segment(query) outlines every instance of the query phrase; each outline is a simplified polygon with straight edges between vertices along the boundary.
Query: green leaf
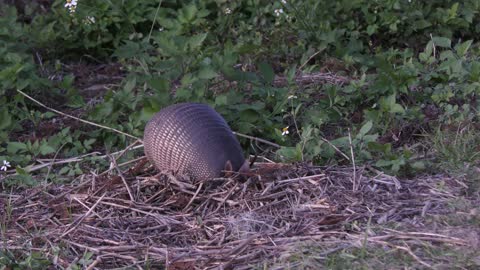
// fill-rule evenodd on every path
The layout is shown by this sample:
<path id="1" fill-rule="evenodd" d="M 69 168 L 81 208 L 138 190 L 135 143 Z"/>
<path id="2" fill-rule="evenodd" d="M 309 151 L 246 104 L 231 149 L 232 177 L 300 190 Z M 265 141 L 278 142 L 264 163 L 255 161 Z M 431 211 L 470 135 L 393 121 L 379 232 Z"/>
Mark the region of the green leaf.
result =
<path id="1" fill-rule="evenodd" d="M 401 113 L 401 114 L 405 113 L 404 107 L 397 103 L 396 103 L 394 104 L 390 107 L 390 112 L 393 113 Z"/>
<path id="2" fill-rule="evenodd" d="M 281 158 L 287 161 L 300 161 L 302 157 L 302 154 L 298 147 L 283 147 L 278 150 L 277 150 L 276 154 L 280 156 L 280 158 Z"/>
<path id="3" fill-rule="evenodd" d="M 3 109 L 0 109 L 0 130 L 8 128 L 11 124 L 11 117 L 9 113 L 8 112 L 7 108 L 4 107 Z"/>
<path id="4" fill-rule="evenodd" d="M 59 170 L 58 174 L 60 175 L 63 175 L 70 171 L 70 168 L 67 166 L 63 167 Z"/>
<path id="5" fill-rule="evenodd" d="M 425 53 L 427 57 L 428 57 L 432 56 L 433 52 L 433 47 L 434 45 L 432 40 L 430 40 L 427 44 L 427 45 L 425 49 Z"/>
<path id="6" fill-rule="evenodd" d="M 465 56 L 465 55 L 468 51 L 472 44 L 473 40 L 468 40 L 456 46 L 456 51 L 459 56 Z"/>
<path id="7" fill-rule="evenodd" d="M 39 149 L 41 154 L 44 155 L 50 154 L 55 152 L 55 149 L 48 145 L 49 144 L 43 143 L 40 147 Z"/>
<path id="8" fill-rule="evenodd" d="M 27 146 L 25 143 L 17 142 L 9 142 L 7 146 L 7 152 L 11 154 L 16 154 L 18 151 L 23 152 L 27 150 Z"/>
<path id="9" fill-rule="evenodd" d="M 214 68 L 208 67 L 204 67 L 200 69 L 198 73 L 198 77 L 201 79 L 211 79 L 216 77 L 219 75 L 212 69 Z"/>
<path id="10" fill-rule="evenodd" d="M 141 52 L 140 46 L 138 42 L 134 42 L 126 40 L 124 45 L 118 46 L 113 55 L 114 56 L 121 58 L 131 58 L 137 55 Z"/>
<path id="11" fill-rule="evenodd" d="M 89 150 L 91 149 L 91 145 L 97 140 L 95 138 L 91 138 L 91 139 L 84 140 L 83 144 L 86 149 Z"/>
<path id="12" fill-rule="evenodd" d="M 295 77 L 297 70 L 296 65 L 293 66 L 289 69 L 288 70 L 286 76 L 289 83 L 294 83 Z"/>
<path id="13" fill-rule="evenodd" d="M 148 85 L 155 90 L 156 93 L 161 93 L 168 92 L 169 90 L 169 81 L 163 78 L 156 77 L 148 81 Z"/>
<path id="14" fill-rule="evenodd" d="M 259 113 L 255 110 L 251 109 L 247 109 L 240 112 L 239 117 L 240 115 L 240 120 L 247 122 L 252 123 L 256 122 L 259 118 L 260 117 Z"/>
<path id="15" fill-rule="evenodd" d="M 377 161 L 375 164 L 376 166 L 381 167 L 387 167 L 392 165 L 393 163 L 393 161 L 389 160 L 385 160 L 384 159 Z"/>
<path id="16" fill-rule="evenodd" d="M 182 19 L 182 22 L 189 22 L 193 20 L 198 10 L 196 6 L 193 4 L 191 4 L 184 7 L 180 10 L 179 19 Z"/>
<path id="17" fill-rule="evenodd" d="M 446 48 L 451 48 L 451 40 L 445 37 L 433 37 L 432 39 L 434 43 L 435 46 Z"/>
<path id="18" fill-rule="evenodd" d="M 136 84 L 136 77 L 132 77 L 134 78 L 129 79 L 126 83 L 124 87 L 124 90 L 127 92 L 131 92 L 134 88 Z"/>
<path id="19" fill-rule="evenodd" d="M 371 121 L 369 121 L 365 123 L 361 128 L 359 132 L 358 136 L 361 137 L 365 136 L 372 128 L 373 126 L 373 122 Z"/>
<path id="20" fill-rule="evenodd" d="M 373 25 L 368 25 L 367 30 L 367 34 L 370 36 L 375 33 L 376 33 L 376 32 L 378 28 L 379 27 L 375 24 L 371 24 Z"/>
<path id="21" fill-rule="evenodd" d="M 448 11 L 449 17 L 448 19 L 455 19 L 453 18 L 457 17 L 457 13 L 459 4 L 458 1 L 456 4 L 455 2 L 452 6 Z"/>
<path id="22" fill-rule="evenodd" d="M 273 69 L 270 64 L 269 64 L 265 62 L 261 62 L 258 67 L 259 67 L 259 69 L 260 73 L 267 84 L 272 84 L 274 80 L 275 74 Z"/>
<path id="23" fill-rule="evenodd" d="M 71 88 L 70 88 L 67 93 L 68 101 L 67 105 L 74 108 L 79 108 L 85 106 L 85 103 L 83 98 L 75 89 Z"/>
<path id="24" fill-rule="evenodd" d="M 218 106 L 226 105 L 228 104 L 227 99 L 227 95 L 220 95 L 215 98 L 215 105 Z"/>
<path id="25" fill-rule="evenodd" d="M 349 146 L 349 138 L 347 136 L 343 136 L 345 137 L 342 137 L 335 139 L 329 142 L 332 144 L 338 147 L 345 147 Z"/>
<path id="26" fill-rule="evenodd" d="M 153 97 L 149 98 L 148 100 L 153 109 L 158 109 L 154 107 L 166 104 L 170 101 L 170 86 L 169 81 L 163 78 L 154 78 L 148 81 L 148 85 L 154 90 L 154 94 Z"/>
<path id="27" fill-rule="evenodd" d="M 181 54 L 183 48 L 179 48 L 172 38 L 170 38 L 164 35 L 160 35 L 162 36 L 156 36 L 153 38 L 158 46 L 159 47 L 158 49 L 162 55 L 169 56 L 175 56 Z"/>
<path id="28" fill-rule="evenodd" d="M 390 154 L 391 152 L 391 144 L 389 143 L 384 144 L 373 141 L 367 143 L 368 148 L 370 151 L 374 151 L 379 152 L 385 154 Z"/>
<path id="29" fill-rule="evenodd" d="M 207 37 L 207 33 L 201 33 L 203 34 L 198 34 L 193 36 L 188 39 L 188 43 L 191 50 L 195 49 L 201 46 L 206 38 Z"/>

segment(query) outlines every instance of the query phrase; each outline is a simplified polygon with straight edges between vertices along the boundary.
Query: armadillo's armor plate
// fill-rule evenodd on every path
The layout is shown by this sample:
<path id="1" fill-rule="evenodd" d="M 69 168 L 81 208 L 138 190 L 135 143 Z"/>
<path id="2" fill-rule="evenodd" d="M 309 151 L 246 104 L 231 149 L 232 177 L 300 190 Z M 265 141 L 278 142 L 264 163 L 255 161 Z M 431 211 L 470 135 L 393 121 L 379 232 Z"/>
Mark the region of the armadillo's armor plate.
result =
<path id="1" fill-rule="evenodd" d="M 157 169 L 187 175 L 200 181 L 221 177 L 227 161 L 230 160 L 234 171 L 238 171 L 244 162 L 241 146 L 224 119 L 213 109 L 207 105 L 195 103 L 182 103 L 167 107 L 156 113 L 146 126 L 144 134 L 144 150 L 147 157 Z"/>

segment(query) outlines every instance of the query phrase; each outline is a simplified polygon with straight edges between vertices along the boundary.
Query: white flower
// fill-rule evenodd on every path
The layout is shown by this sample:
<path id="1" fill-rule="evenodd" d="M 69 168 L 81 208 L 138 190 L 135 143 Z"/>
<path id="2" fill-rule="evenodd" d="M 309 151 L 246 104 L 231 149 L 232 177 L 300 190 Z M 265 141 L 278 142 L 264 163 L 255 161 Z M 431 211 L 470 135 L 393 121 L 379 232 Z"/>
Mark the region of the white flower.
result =
<path id="1" fill-rule="evenodd" d="M 289 133 L 289 129 L 288 131 L 289 126 L 288 126 L 282 129 L 282 136 L 288 135 Z"/>
<path id="2" fill-rule="evenodd" d="M 296 99 L 298 97 L 295 95 L 289 95 L 287 99 L 290 99 L 288 100 L 292 99 Z"/>
<path id="3" fill-rule="evenodd" d="M 10 162 L 9 162 L 5 160 L 3 162 L 4 165 L 0 168 L 0 171 L 7 171 L 7 168 L 11 167 Z"/>
<path id="4" fill-rule="evenodd" d="M 287 4 L 287 1 L 286 0 L 282 0 L 280 1 L 284 4 Z"/>
<path id="5" fill-rule="evenodd" d="M 225 8 L 224 11 L 224 13 L 228 15 L 229 14 L 231 14 L 232 10 L 229 8 Z"/>
<path id="6" fill-rule="evenodd" d="M 78 0 L 66 0 L 66 2 L 64 6 L 69 9 L 70 14 L 71 13 L 74 13 L 76 9 L 78 2 Z"/>
<path id="7" fill-rule="evenodd" d="M 274 12 L 277 17 L 284 13 L 283 9 L 275 9 Z"/>

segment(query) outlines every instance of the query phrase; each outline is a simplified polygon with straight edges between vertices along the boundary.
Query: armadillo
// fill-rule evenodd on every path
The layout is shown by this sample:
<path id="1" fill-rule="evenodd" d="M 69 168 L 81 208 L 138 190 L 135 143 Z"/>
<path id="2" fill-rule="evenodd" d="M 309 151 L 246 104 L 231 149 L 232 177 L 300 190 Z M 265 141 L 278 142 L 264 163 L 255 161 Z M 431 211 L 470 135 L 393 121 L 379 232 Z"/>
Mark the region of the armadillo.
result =
<path id="1" fill-rule="evenodd" d="M 157 112 L 147 124 L 144 131 L 144 152 L 151 163 L 160 171 L 171 171 L 175 173 L 189 176 L 197 181 L 203 181 L 224 176 L 222 172 L 226 170 L 237 171 L 248 170 L 248 164 L 244 158 L 241 146 L 223 117 L 208 105 L 197 103 L 181 103 L 167 107 Z"/>

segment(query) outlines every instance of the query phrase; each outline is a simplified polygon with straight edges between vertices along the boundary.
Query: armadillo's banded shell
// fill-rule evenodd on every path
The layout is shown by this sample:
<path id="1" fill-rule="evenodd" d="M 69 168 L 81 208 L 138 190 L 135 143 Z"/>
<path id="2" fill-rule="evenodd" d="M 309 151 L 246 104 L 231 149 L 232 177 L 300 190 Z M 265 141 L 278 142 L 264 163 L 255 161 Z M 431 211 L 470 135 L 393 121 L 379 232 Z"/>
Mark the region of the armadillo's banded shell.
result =
<path id="1" fill-rule="evenodd" d="M 167 107 L 156 113 L 146 126 L 144 133 L 144 150 L 147 157 L 154 165 L 158 169 L 162 171 L 171 171 L 190 176 L 198 180 L 206 180 L 222 176 L 222 172 L 225 168 L 226 162 L 230 161 L 234 171 L 238 171 L 244 162 L 241 146 L 224 119 L 213 109 L 207 105 L 196 103 L 182 103 Z"/>

